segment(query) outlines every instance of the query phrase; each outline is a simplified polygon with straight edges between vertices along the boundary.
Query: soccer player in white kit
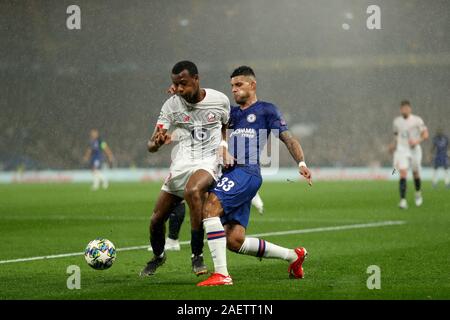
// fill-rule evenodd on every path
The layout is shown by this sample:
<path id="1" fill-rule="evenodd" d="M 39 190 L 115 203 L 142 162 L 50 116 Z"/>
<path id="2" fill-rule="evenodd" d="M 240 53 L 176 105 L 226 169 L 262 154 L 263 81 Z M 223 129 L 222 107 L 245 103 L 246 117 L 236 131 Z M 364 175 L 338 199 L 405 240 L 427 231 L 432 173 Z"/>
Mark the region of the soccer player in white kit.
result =
<path id="1" fill-rule="evenodd" d="M 170 142 L 171 137 L 168 131 L 177 129 L 177 151 L 173 154 L 169 174 L 162 187 L 150 221 L 150 241 L 154 255 L 141 272 L 142 276 L 153 275 L 158 267 L 165 263 L 166 257 L 164 252 L 165 240 L 165 222 L 175 207 L 185 198 L 190 210 L 191 230 L 192 265 L 195 274 L 199 275 L 207 272 L 202 256 L 204 233 L 202 225 L 202 210 L 204 201 L 210 186 L 217 180 L 220 174 L 220 155 L 225 153 L 225 143 L 226 125 L 229 119 L 230 103 L 226 95 L 216 90 L 201 88 L 199 82 L 198 70 L 195 64 L 189 61 L 179 61 L 172 69 L 172 86 L 175 94 L 164 102 L 153 134 L 148 143 L 148 150 L 152 153 L 157 151 L 161 146 Z"/>
<path id="2" fill-rule="evenodd" d="M 422 156 L 422 150 L 420 143 L 429 138 L 428 130 L 423 121 L 419 116 L 412 114 L 411 104 L 408 100 L 403 100 L 400 105 L 400 110 L 401 116 L 395 117 L 393 124 L 393 129 L 395 137 L 394 141 L 390 146 L 390 152 L 394 151 L 393 164 L 395 169 L 400 172 L 400 178 L 399 187 L 401 200 L 398 206 L 403 209 L 408 209 L 406 197 L 407 175 L 410 168 L 412 169 L 416 193 L 415 196 L 415 202 L 416 206 L 421 206 L 423 202 L 421 191 L 421 180 L 420 176 Z"/>

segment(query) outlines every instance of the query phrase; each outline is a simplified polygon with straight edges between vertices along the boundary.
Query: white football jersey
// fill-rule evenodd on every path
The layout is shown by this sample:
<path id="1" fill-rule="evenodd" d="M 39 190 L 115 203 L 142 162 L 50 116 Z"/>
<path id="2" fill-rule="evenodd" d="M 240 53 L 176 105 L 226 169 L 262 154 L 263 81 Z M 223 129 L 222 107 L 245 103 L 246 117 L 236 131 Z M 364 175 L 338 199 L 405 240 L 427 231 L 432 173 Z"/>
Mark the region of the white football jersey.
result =
<path id="1" fill-rule="evenodd" d="M 230 111 L 230 103 L 228 97 L 224 94 L 218 91 L 211 89 L 205 89 L 206 95 L 203 100 L 196 104 L 190 104 L 178 95 L 174 95 L 167 99 L 162 108 L 156 125 L 168 130 L 176 131 L 176 135 L 175 139 L 179 142 L 176 158 L 187 160 L 198 160 L 213 156 L 215 155 L 222 139 L 221 129 L 223 124 L 227 124 L 229 119 Z"/>
<path id="2" fill-rule="evenodd" d="M 406 120 L 404 117 L 400 116 L 394 119 L 393 126 L 394 133 L 397 134 L 397 145 L 396 150 L 400 152 L 410 152 L 411 148 L 409 144 L 410 139 L 416 140 L 420 139 L 422 131 L 426 129 L 423 119 L 418 116 L 411 114 Z"/>

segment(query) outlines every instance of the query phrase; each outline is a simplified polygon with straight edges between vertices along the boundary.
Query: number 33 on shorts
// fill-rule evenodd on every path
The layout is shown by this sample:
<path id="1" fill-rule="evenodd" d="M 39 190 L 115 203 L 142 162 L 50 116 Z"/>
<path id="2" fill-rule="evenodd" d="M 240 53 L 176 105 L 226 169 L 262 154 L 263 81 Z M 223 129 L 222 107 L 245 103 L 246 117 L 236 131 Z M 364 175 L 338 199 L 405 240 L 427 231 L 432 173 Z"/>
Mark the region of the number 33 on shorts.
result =
<path id="1" fill-rule="evenodd" d="M 231 180 L 230 181 L 228 177 L 223 177 L 218 184 L 217 183 L 216 189 L 221 189 L 226 192 L 230 191 L 235 185 L 235 182 Z"/>

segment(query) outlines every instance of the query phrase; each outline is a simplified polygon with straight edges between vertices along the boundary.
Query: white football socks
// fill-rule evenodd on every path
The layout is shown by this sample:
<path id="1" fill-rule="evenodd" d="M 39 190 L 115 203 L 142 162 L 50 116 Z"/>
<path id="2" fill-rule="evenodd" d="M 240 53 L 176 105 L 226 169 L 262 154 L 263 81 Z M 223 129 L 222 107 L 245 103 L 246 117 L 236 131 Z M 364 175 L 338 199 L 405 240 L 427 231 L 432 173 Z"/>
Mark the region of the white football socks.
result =
<path id="1" fill-rule="evenodd" d="M 291 263 L 297 259 L 297 255 L 294 250 L 285 248 L 266 241 L 262 239 L 246 237 L 244 242 L 239 250 L 239 253 L 259 257 L 272 258 L 285 260 Z"/>
<path id="2" fill-rule="evenodd" d="M 262 213 L 264 204 L 259 194 L 260 193 L 256 193 L 255 197 L 251 200 L 252 205 L 261 213 Z"/>
<path id="3" fill-rule="evenodd" d="M 439 169 L 433 169 L 433 173 L 432 180 L 433 186 L 435 186 L 438 184 L 439 180 Z M 449 172 L 448 174 L 448 169 L 444 169 L 444 182 L 446 186 L 449 186 L 450 181 Z"/>
<path id="4" fill-rule="evenodd" d="M 95 170 L 93 173 L 93 183 L 92 188 L 93 190 L 97 190 L 100 186 L 101 183 L 103 185 L 101 186 L 105 189 L 107 189 L 109 185 L 109 183 L 105 175 L 100 172 L 101 171 Z"/>
<path id="5" fill-rule="evenodd" d="M 99 187 L 101 181 L 101 177 L 98 171 L 94 171 L 93 174 L 93 183 L 92 188 L 93 190 L 97 190 Z"/>
<path id="6" fill-rule="evenodd" d="M 209 218 L 203 220 L 204 229 L 207 235 L 208 242 L 208 246 L 210 250 L 214 265 L 215 272 L 227 276 L 229 275 L 227 268 L 226 251 L 226 239 L 225 232 L 223 226 L 219 217 L 215 217 Z"/>
<path id="7" fill-rule="evenodd" d="M 438 181 L 438 173 L 437 171 L 439 170 L 433 169 L 432 182 L 433 185 L 436 185 Z"/>

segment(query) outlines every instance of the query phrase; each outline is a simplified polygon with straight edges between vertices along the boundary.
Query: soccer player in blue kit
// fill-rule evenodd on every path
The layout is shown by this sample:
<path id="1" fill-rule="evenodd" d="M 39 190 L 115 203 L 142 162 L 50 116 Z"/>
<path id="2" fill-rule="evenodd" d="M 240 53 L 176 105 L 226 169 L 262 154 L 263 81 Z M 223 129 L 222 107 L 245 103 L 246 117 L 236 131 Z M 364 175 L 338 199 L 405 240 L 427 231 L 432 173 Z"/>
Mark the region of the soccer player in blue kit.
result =
<path id="1" fill-rule="evenodd" d="M 450 181 L 448 173 L 448 159 L 449 141 L 448 137 L 444 134 L 442 129 L 438 129 L 437 133 L 433 139 L 433 143 L 432 152 L 434 154 L 433 165 L 433 177 L 432 179 L 433 187 L 436 187 L 438 183 L 438 170 L 441 166 L 444 170 L 445 176 L 445 184 L 447 188 L 450 188 Z"/>
<path id="2" fill-rule="evenodd" d="M 103 175 L 101 171 L 104 158 L 103 152 L 105 153 L 108 159 L 109 164 L 111 167 L 114 159 L 112 151 L 104 140 L 100 138 L 99 131 L 96 129 L 91 129 L 90 134 L 90 138 L 89 147 L 86 151 L 84 157 L 84 161 L 89 161 L 89 164 L 92 170 L 93 178 L 92 190 L 98 190 L 101 182 L 103 188 L 107 189 L 109 185 L 108 181 L 105 175 Z"/>
<path id="3" fill-rule="evenodd" d="M 234 70 L 231 76 L 231 84 L 233 96 L 238 106 L 231 108 L 229 126 L 231 133 L 228 138 L 229 153 L 224 156 L 225 171 L 215 187 L 211 189 L 203 209 L 203 223 L 207 236 L 208 244 L 214 264 L 215 270 L 208 279 L 197 284 L 197 286 L 207 286 L 230 285 L 234 283 L 227 269 L 226 252 L 227 248 L 237 253 L 254 256 L 261 258 L 273 258 L 285 260 L 289 263 L 288 271 L 291 278 L 303 278 L 304 274 L 302 265 L 307 254 L 306 248 L 300 247 L 293 249 L 284 248 L 262 239 L 246 237 L 245 233 L 249 220 L 251 201 L 256 194 L 262 183 L 259 158 L 264 144 L 259 141 L 266 141 L 272 131 L 286 146 L 299 167 L 299 173 L 307 179 L 312 186 L 311 173 L 304 161 L 304 155 L 300 143 L 289 132 L 286 123 L 277 107 L 270 103 L 258 100 L 256 96 L 256 79 L 255 74 L 249 66 L 241 66 Z"/>

